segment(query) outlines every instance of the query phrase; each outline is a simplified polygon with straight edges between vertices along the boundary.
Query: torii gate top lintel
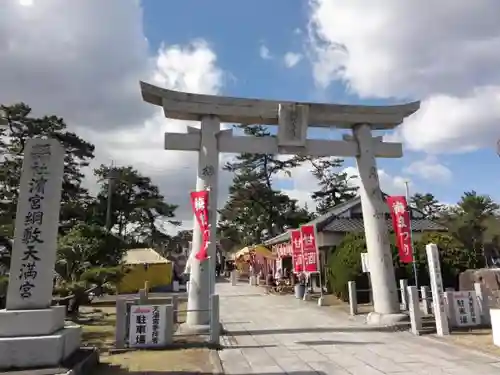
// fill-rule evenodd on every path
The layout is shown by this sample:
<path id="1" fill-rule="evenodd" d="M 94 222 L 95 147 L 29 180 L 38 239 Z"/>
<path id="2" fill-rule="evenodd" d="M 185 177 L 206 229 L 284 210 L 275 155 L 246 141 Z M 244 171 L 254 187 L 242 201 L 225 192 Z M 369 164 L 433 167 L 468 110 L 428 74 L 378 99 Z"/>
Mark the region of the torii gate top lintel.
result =
<path id="1" fill-rule="evenodd" d="M 285 106 L 306 107 L 309 126 L 320 127 L 352 128 L 355 124 L 368 124 L 374 130 L 389 130 L 402 123 L 403 119 L 417 111 L 421 105 L 419 101 L 399 105 L 383 106 L 342 105 L 336 104 L 298 102 L 237 98 L 223 96 L 196 94 L 169 90 L 141 81 L 140 85 L 143 100 L 151 104 L 163 107 L 166 117 L 174 119 L 200 121 L 202 117 L 210 114 L 218 117 L 221 122 L 244 124 L 258 124 L 277 125 L 279 121 L 279 108 Z"/>

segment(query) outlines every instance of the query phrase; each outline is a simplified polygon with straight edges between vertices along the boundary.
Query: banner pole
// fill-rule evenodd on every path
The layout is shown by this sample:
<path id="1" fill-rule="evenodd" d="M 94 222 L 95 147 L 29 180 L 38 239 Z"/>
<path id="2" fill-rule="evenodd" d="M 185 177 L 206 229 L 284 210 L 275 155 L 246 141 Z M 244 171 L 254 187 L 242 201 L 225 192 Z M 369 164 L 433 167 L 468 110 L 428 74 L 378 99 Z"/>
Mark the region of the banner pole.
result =
<path id="1" fill-rule="evenodd" d="M 418 279 L 418 274 L 416 262 L 416 255 L 415 257 L 416 252 L 414 246 L 413 240 L 412 221 L 412 213 L 410 204 L 410 200 L 409 185 L 408 181 L 404 181 L 405 187 L 406 197 L 407 203 L 407 207 L 409 211 L 409 222 L 410 236 L 410 240 L 412 251 L 412 261 L 415 284 L 417 291 L 419 290 Z"/>
<path id="2" fill-rule="evenodd" d="M 323 297 L 323 280 L 321 269 L 321 262 L 318 263 L 319 273 L 318 271 L 319 275 L 320 291 L 320 297 Z"/>

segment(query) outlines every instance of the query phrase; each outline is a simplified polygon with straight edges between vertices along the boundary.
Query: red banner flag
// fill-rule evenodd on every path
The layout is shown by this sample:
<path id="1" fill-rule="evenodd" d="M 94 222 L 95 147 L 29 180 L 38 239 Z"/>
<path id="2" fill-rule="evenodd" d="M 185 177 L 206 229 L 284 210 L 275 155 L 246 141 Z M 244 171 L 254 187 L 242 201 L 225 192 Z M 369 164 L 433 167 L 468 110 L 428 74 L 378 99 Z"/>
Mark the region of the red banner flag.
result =
<path id="1" fill-rule="evenodd" d="M 304 265 L 304 272 L 310 273 L 319 272 L 319 256 L 317 242 L 316 228 L 314 224 L 310 225 L 302 225 L 300 228 L 301 237 L 302 241 L 302 250 Z"/>
<path id="2" fill-rule="evenodd" d="M 413 254 L 411 236 L 411 221 L 409 208 L 407 204 L 406 197 L 402 196 L 390 196 L 386 198 L 390 209 L 393 225 L 394 232 L 396 237 L 396 244 L 399 250 L 399 255 L 401 263 L 411 263 L 413 260 Z"/>
<path id="3" fill-rule="evenodd" d="M 292 259 L 293 269 L 295 273 L 303 272 L 304 268 L 302 249 L 302 242 L 301 233 L 300 229 L 295 229 L 290 231 L 290 235 L 292 250 Z"/>
<path id="4" fill-rule="evenodd" d="M 208 246 L 210 239 L 210 226 L 208 222 L 208 206 L 209 192 L 205 190 L 203 191 L 192 192 L 190 194 L 193 211 L 200 228 L 202 235 L 202 242 L 198 251 L 194 257 L 200 261 L 208 259 Z"/>

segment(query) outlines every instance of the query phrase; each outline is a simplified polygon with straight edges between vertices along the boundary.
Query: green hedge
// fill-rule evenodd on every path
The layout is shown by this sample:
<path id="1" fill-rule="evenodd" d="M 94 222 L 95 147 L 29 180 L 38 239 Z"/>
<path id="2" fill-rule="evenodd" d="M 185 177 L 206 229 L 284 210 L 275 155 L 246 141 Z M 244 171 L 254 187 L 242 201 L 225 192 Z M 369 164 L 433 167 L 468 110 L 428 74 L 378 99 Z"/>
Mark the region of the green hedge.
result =
<path id="1" fill-rule="evenodd" d="M 348 281 L 356 281 L 357 290 L 369 289 L 368 275 L 362 273 L 361 258 L 360 254 L 367 251 L 364 234 L 347 234 L 340 244 L 333 252 L 329 258 L 328 269 L 328 287 L 336 296 L 344 300 L 348 300 Z M 471 261 L 468 253 L 458 241 L 448 234 L 430 232 L 423 235 L 414 245 L 419 285 L 429 285 L 429 278 L 425 248 L 426 244 L 434 243 L 439 246 L 444 287 L 457 287 L 459 273 L 467 269 Z M 413 268 L 412 264 L 404 264 L 400 263 L 398 252 L 397 248 L 391 243 L 392 256 L 396 279 L 408 279 L 410 283 L 414 283 Z M 358 295 L 359 303 L 367 302 L 368 292 L 363 295 Z"/>

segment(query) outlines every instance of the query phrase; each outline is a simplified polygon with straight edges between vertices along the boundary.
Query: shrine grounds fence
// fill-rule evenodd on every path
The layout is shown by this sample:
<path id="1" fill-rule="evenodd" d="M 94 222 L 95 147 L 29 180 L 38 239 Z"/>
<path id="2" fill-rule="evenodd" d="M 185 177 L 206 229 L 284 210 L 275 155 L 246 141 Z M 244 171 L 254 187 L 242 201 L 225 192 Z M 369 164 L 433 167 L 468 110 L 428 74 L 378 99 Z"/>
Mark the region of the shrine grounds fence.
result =
<path id="1" fill-rule="evenodd" d="M 351 315 L 354 315 L 366 313 L 373 311 L 373 303 L 372 290 L 371 288 L 363 289 L 357 289 L 355 281 L 351 281 L 348 283 L 349 295 L 349 302 Z M 419 299 L 421 303 L 424 314 L 432 314 L 432 294 L 430 288 L 427 286 L 421 286 L 418 291 L 419 293 Z M 400 282 L 400 287 L 397 288 L 398 294 L 398 300 L 400 304 L 401 311 L 408 311 L 408 298 L 407 287 L 408 285 L 407 280 L 402 279 Z"/>

